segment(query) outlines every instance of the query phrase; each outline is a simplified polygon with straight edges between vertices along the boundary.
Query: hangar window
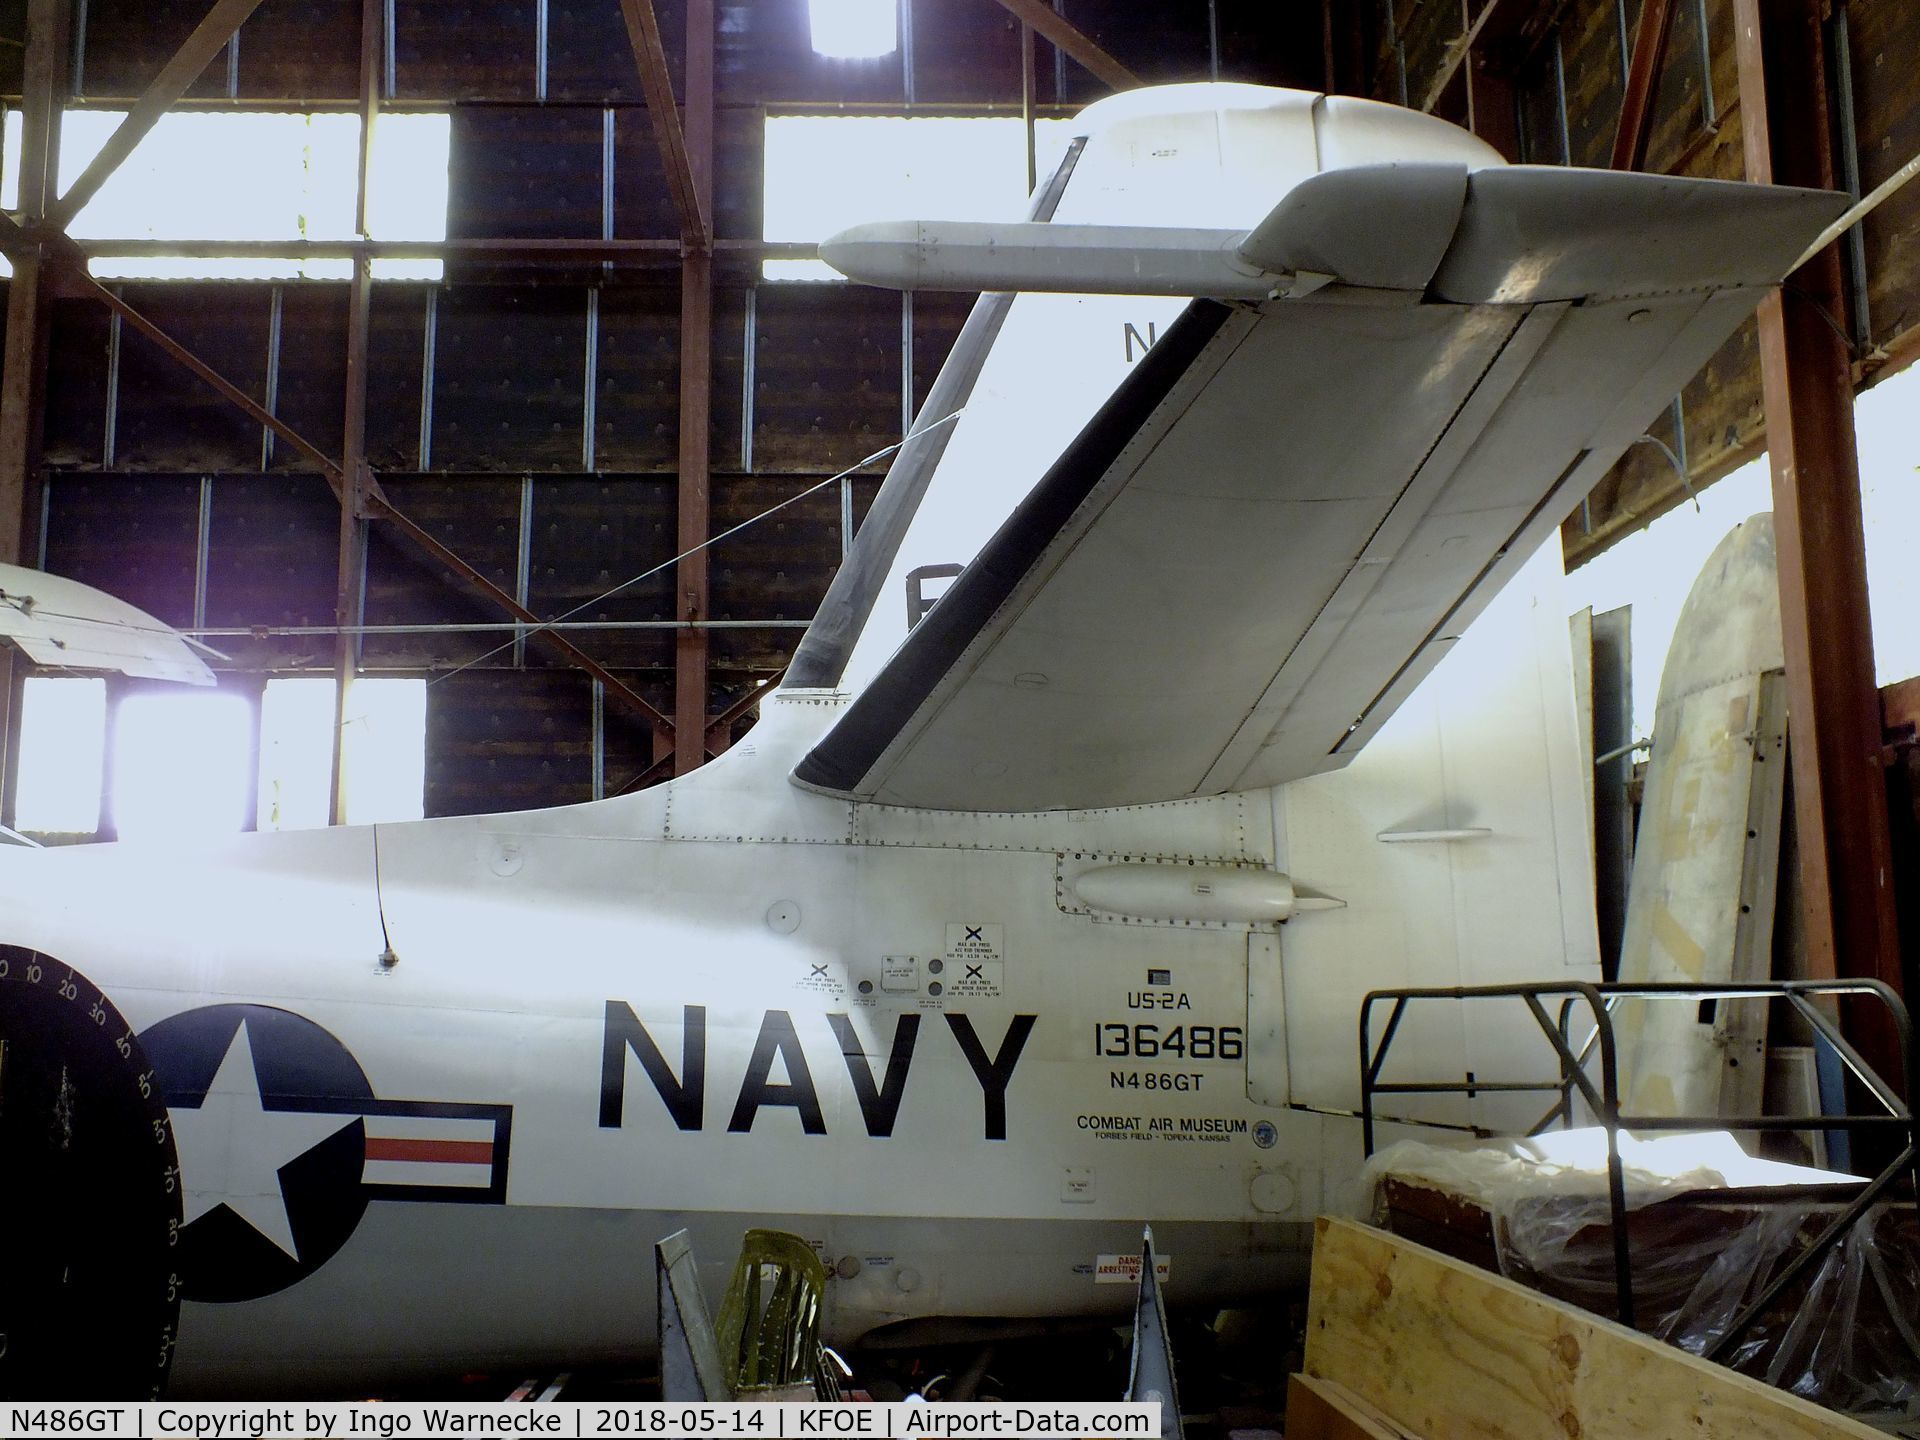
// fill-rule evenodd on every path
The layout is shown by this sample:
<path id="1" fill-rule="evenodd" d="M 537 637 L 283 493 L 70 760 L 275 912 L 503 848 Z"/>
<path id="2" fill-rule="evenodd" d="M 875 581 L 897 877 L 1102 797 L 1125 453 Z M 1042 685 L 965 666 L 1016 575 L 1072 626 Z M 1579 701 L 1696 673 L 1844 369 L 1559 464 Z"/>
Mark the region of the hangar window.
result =
<path id="1" fill-rule="evenodd" d="M 422 818 L 424 812 L 425 680 L 405 678 L 359 678 L 349 685 L 343 755 L 347 823 L 378 823 Z M 324 827 L 328 820 L 336 682 L 330 678 L 270 679 L 263 694 L 258 823 L 261 831 Z"/>
<path id="2" fill-rule="evenodd" d="M 351 273 L 349 260 L 258 256 L 194 259 L 195 243 L 234 241 L 342 241 L 354 238 L 360 120 L 355 113 L 182 112 L 166 114 L 67 227 L 75 239 L 177 242 L 177 254 L 96 258 L 90 268 L 98 278 L 344 279 Z M 368 226 L 374 239 L 429 241 L 445 240 L 450 119 L 445 113 L 382 114 L 376 125 L 369 177 Z M 77 178 L 124 117 L 123 112 L 75 108 L 62 115 L 59 188 L 63 191 Z M 6 113 L 0 207 L 17 209 L 21 139 L 20 111 Z M 376 260 L 372 274 L 385 279 L 440 279 L 439 260 Z"/>
<path id="3" fill-rule="evenodd" d="M 122 840 L 163 840 L 238 832 L 244 827 L 252 730 L 251 708 L 244 696 L 205 690 L 172 690 L 132 693 L 120 701 L 116 710 L 106 807 Z"/>
<path id="4" fill-rule="evenodd" d="M 1026 212 L 1026 140 L 1023 120 L 1011 117 L 789 116 L 769 116 L 765 125 L 763 238 L 771 242 L 815 243 L 850 225 L 885 219 L 997 220 L 1023 218 Z M 1051 175 L 1070 142 L 1071 120 L 1036 122 L 1036 165 L 1039 176 Z M 818 260 L 766 260 L 762 275 L 769 280 L 839 280 L 840 274 Z"/>
<path id="5" fill-rule="evenodd" d="M 99 830 L 106 706 L 104 681 L 97 679 L 30 677 L 24 681 L 15 822 L 19 830 L 42 834 L 92 835 Z"/>

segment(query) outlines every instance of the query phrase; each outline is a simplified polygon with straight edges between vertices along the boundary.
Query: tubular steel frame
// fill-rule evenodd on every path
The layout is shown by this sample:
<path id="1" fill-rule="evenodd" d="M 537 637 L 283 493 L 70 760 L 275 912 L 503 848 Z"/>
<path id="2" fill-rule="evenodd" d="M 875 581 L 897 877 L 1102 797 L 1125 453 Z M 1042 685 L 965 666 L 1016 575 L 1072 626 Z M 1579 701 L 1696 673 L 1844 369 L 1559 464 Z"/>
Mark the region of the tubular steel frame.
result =
<path id="1" fill-rule="evenodd" d="M 1634 1324 L 1634 1299 L 1623 1168 L 1619 1146 L 1620 1131 L 1697 1132 L 1726 1129 L 1801 1132 L 1866 1129 L 1903 1132 L 1906 1142 L 1895 1159 L 1863 1184 L 1818 1237 L 1776 1274 L 1705 1352 L 1705 1359 L 1720 1361 L 1766 1309 L 1813 1265 L 1904 1175 L 1920 1179 L 1920 1123 L 1901 1096 L 1910 1092 L 1913 1069 L 1909 1015 L 1899 995 L 1878 980 L 1852 979 L 1735 984 L 1546 982 L 1497 986 L 1392 989 L 1369 992 L 1362 1001 L 1359 1024 L 1362 1129 L 1365 1155 L 1374 1154 L 1376 1122 L 1411 1123 L 1492 1135 L 1480 1127 L 1375 1115 L 1375 1096 L 1397 1094 L 1542 1093 L 1560 1098 L 1525 1134 L 1540 1134 L 1557 1122 L 1572 1129 L 1577 1093 L 1606 1132 L 1607 1184 L 1618 1319 L 1625 1325 Z M 1621 999 L 1694 1002 L 1732 1000 L 1784 1001 L 1839 1058 L 1861 1088 L 1886 1113 L 1777 1116 L 1633 1115 L 1621 1109 L 1618 1049 L 1611 1008 Z M 1379 1078 L 1410 1003 L 1422 1001 L 1522 1000 L 1558 1059 L 1559 1078 L 1549 1081 L 1484 1080 L 1385 1082 Z M 1891 1087 L 1843 1035 L 1837 1021 L 1814 1001 L 1825 996 L 1879 1002 L 1899 1039 L 1901 1085 Z M 1570 1031 L 1574 1010 L 1584 1003 L 1594 1028 L 1576 1052 Z M 1377 1045 L 1372 1041 L 1375 1006 L 1392 1004 Z M 1597 1045 L 1600 1073 L 1597 1087 L 1588 1067 Z M 1558 1015 L 1550 1014 L 1546 1002 L 1559 999 Z"/>

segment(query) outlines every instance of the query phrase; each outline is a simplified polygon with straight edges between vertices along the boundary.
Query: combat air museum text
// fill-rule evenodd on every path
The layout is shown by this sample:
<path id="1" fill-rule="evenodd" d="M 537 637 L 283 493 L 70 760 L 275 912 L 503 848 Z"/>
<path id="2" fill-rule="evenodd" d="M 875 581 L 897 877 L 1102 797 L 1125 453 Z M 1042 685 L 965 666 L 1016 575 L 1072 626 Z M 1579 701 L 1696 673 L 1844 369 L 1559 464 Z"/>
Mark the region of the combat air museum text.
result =
<path id="1" fill-rule="evenodd" d="M 901 1403 L 672 1403 L 642 1404 L 540 1403 L 451 1404 L 362 1402 L 314 1403 L 248 1402 L 45 1403 L 7 1406 L 9 1437 L 83 1436 L 119 1440 L 263 1440 L 269 1436 L 299 1440 L 344 1440 L 348 1437 L 418 1440 L 480 1436 L 637 1437 L 736 1437 L 741 1440 L 804 1440 L 808 1437 L 859 1437 L 863 1440 L 967 1440 L 1021 1440 L 1025 1437 L 1151 1437 L 1160 1435 L 1160 1403 Z"/>

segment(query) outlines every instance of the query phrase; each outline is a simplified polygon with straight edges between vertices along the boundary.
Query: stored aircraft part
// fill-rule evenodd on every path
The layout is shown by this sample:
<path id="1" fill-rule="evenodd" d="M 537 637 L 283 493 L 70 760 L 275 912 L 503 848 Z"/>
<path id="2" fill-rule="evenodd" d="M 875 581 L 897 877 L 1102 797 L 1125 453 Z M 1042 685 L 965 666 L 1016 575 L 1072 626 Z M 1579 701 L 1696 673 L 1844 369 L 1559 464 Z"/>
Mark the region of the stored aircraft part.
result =
<path id="1" fill-rule="evenodd" d="M 720 1402 L 735 1399 L 720 1356 L 714 1327 L 699 1280 L 690 1238 L 682 1229 L 655 1244 L 657 1307 L 662 1401 Z"/>
<path id="2" fill-rule="evenodd" d="M 1197 300 L 1168 328 L 793 775 L 803 786 L 882 804 L 982 811 L 1085 808 L 1160 801 L 1279 784 L 1345 765 L 1437 662 L 1468 623 L 1758 300 L 1757 280 L 1774 277 L 1845 197 L 1776 188 L 1682 182 L 1671 223 L 1642 205 L 1639 236 L 1599 254 L 1541 220 L 1546 202 L 1568 198 L 1557 177 L 1507 169 L 1474 174 L 1457 234 L 1464 256 L 1443 261 L 1435 285 L 1486 303 L 1363 304 L 1350 289 L 1252 307 Z M 1562 298 L 1576 279 L 1591 299 L 1573 306 Z M 1605 193 L 1624 206 L 1640 192 L 1609 185 Z"/>
<path id="3" fill-rule="evenodd" d="M 216 683 L 212 672 L 177 631 L 143 610 L 80 582 L 17 566 L 0 565 L 0 638 L 12 639 L 38 667 L 108 672 L 208 686 Z"/>
<path id="4" fill-rule="evenodd" d="M 1296 894 L 1289 875 L 1275 871 L 1223 865 L 1134 864 L 1106 866 L 1080 874 L 1072 882 L 1074 893 L 1089 910 L 1111 914 L 1174 921 L 1184 920 L 1236 923 L 1285 922 L 1296 910 Z"/>
<path id="5" fill-rule="evenodd" d="M 823 1379 L 819 1329 L 827 1274 L 819 1258 L 803 1239 L 782 1230 L 752 1229 L 746 1232 L 716 1327 L 718 1351 L 734 1395 L 783 1400 L 812 1398 Z"/>
<path id="6" fill-rule="evenodd" d="M 1711 555 L 1684 604 L 1661 678 L 1653 742 L 1630 881 L 1619 975 L 1621 981 L 1747 982 L 1771 978 L 1774 904 L 1787 764 L 1782 638 L 1772 516 L 1760 513 L 1732 530 Z M 1640 1113 L 1750 1114 L 1758 1109 L 1764 1075 L 1765 1011 L 1757 1004 L 1733 1001 L 1704 1012 L 1627 1000 L 1616 1011 L 1628 1107 Z"/>
<path id="7" fill-rule="evenodd" d="M 1162 1406 L 1160 1430 L 1161 1440 L 1182 1440 L 1183 1433 L 1171 1340 L 1163 1297 L 1158 1280 L 1152 1230 L 1150 1225 L 1143 1230 L 1128 1389 L 1125 1399 L 1134 1402 L 1159 1402 Z"/>

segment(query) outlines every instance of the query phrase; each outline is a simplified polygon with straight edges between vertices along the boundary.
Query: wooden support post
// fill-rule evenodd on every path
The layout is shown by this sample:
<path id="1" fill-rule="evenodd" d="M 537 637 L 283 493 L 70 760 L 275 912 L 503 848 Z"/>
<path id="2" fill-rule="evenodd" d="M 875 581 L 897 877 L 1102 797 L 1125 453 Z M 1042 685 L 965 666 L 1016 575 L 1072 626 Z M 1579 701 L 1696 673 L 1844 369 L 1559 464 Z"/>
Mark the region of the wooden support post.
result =
<path id="1" fill-rule="evenodd" d="M 678 463 L 677 550 L 687 556 L 676 569 L 676 618 L 697 622 L 709 618 L 708 553 L 703 547 L 710 534 L 710 432 L 712 312 L 712 256 L 707 249 L 689 249 L 682 267 Z M 710 212 L 714 142 L 714 0 L 688 0 L 685 127 L 689 169 L 702 215 Z M 704 762 L 707 753 L 708 631 L 696 624 L 676 633 L 674 724 L 674 772 L 684 775 Z"/>
<path id="2" fill-rule="evenodd" d="M 1829 245 L 1760 306 L 1759 324 L 1768 450 L 1772 473 L 1802 904 L 1810 975 L 1877 978 L 1902 990 L 1854 430 L 1852 374 L 1846 344 L 1827 317 L 1843 315 L 1841 263 L 1837 247 Z M 1833 182 L 1819 0 L 1735 0 L 1735 29 L 1747 176 L 1751 181 L 1831 188 Z M 1899 1077 L 1902 1059 L 1890 1024 L 1877 1006 L 1861 1010 L 1855 1042 L 1882 1077 Z"/>

